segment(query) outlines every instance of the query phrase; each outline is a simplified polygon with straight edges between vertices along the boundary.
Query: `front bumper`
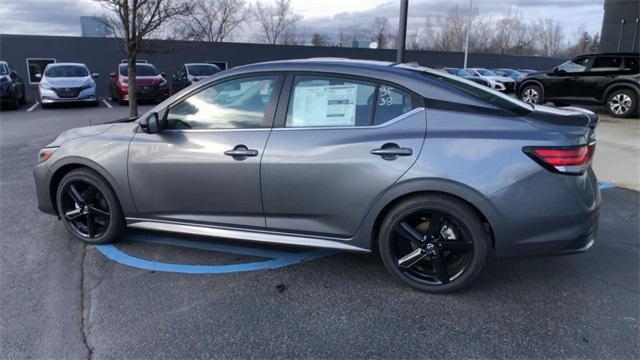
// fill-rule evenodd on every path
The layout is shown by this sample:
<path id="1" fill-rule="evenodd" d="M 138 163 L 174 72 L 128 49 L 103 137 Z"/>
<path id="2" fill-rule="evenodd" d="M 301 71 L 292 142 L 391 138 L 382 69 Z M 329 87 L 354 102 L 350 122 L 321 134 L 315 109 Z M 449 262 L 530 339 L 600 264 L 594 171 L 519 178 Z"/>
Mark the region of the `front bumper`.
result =
<path id="1" fill-rule="evenodd" d="M 50 169 L 46 162 L 41 162 L 33 170 L 36 191 L 37 205 L 39 210 L 45 213 L 53 215 L 57 215 L 57 212 L 53 204 L 53 200 L 50 187 L 51 177 Z"/>
<path id="2" fill-rule="evenodd" d="M 82 90 L 75 96 L 60 96 L 55 90 L 39 88 L 40 96 L 40 100 L 42 104 L 65 103 L 88 102 L 97 102 L 96 91 L 95 87 Z"/>

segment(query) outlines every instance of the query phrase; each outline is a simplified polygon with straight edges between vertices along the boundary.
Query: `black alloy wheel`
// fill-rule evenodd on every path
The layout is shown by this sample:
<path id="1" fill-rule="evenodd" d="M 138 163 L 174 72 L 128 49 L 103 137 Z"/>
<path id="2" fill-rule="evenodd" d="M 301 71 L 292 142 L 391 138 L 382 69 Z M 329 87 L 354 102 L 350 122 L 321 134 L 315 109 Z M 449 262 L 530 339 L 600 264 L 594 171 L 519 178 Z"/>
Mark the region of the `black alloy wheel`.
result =
<path id="1" fill-rule="evenodd" d="M 88 243 L 99 244 L 111 242 L 116 239 L 124 229 L 124 221 L 117 198 L 108 184 L 100 175 L 89 169 L 82 168 L 72 171 L 63 177 L 58 187 L 57 194 L 57 201 L 58 213 L 71 233 L 77 238 Z"/>
<path id="2" fill-rule="evenodd" d="M 455 198 L 442 195 L 432 195 L 413 198 L 398 205 L 391 210 L 382 224 L 379 239 L 379 248 L 382 259 L 391 274 L 418 290 L 435 293 L 445 293 L 458 290 L 469 285 L 480 272 L 488 257 L 490 248 L 487 233 L 476 212 L 465 203 Z"/>

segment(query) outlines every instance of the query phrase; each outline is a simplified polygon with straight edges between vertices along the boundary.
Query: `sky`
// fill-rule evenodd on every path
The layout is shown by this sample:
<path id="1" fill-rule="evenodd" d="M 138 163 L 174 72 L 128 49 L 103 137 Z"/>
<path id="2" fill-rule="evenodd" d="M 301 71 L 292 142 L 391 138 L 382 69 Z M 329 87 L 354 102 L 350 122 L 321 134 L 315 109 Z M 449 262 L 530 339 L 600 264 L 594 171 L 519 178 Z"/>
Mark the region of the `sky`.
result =
<path id="1" fill-rule="evenodd" d="M 0 34 L 29 34 L 75 36 L 80 36 L 80 24 L 79 17 L 83 15 L 92 16 L 101 14 L 103 10 L 98 4 L 91 0 L 2 0 L 0 7 Z M 580 30 L 595 33 L 600 31 L 603 17 L 603 0 L 473 0 L 474 12 L 484 15 L 497 16 L 511 10 L 520 11 L 526 21 L 534 21 L 539 18 L 550 18 L 560 21 L 564 27 L 566 41 L 574 39 Z M 303 17 L 297 27 L 308 33 L 319 32 L 331 35 L 337 33 L 340 27 L 345 28 L 358 23 L 367 28 L 375 16 L 387 16 L 392 26 L 397 27 L 400 0 L 292 0 L 294 11 Z M 422 25 L 426 16 L 437 18 L 445 14 L 453 6 L 457 5 L 468 10 L 469 0 L 409 0 L 409 31 Z M 252 40 L 235 37 L 234 41 Z M 267 3 L 274 0 L 262 0 Z M 246 34 L 252 31 L 242 31 Z"/>

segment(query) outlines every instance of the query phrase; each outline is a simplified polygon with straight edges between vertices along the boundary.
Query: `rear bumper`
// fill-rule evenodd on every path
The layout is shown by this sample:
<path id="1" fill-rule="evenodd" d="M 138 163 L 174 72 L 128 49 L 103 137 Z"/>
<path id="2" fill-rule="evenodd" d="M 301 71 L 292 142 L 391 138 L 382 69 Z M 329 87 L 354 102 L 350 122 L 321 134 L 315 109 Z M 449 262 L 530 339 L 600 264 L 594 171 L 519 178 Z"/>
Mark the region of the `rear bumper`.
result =
<path id="1" fill-rule="evenodd" d="M 495 236 L 495 257 L 529 257 L 573 254 L 586 251 L 594 244 L 597 234 L 601 196 L 595 175 L 591 169 L 582 176 L 570 176 L 541 171 L 495 194 L 489 199 L 498 210 L 505 221 Z"/>

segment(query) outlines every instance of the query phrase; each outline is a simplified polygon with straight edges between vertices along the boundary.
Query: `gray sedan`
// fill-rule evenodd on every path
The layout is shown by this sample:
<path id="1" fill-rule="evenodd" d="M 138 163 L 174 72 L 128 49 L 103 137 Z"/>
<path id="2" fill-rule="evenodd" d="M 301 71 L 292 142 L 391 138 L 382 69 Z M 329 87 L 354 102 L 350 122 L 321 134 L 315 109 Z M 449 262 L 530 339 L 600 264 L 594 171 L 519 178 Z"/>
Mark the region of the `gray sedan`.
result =
<path id="1" fill-rule="evenodd" d="M 382 62 L 326 59 L 271 62 L 237 67 L 187 87 L 137 119 L 68 130 L 41 151 L 34 174 L 40 210 L 60 217 L 69 231 L 78 239 L 95 244 L 116 241 L 127 227 L 269 243 L 318 247 L 367 253 L 377 249 L 391 275 L 420 290 L 437 293 L 454 291 L 470 284 L 491 256 L 503 257 L 569 254 L 588 250 L 596 238 L 600 192 L 590 164 L 594 153 L 597 116 L 582 109 L 556 109 L 529 105 L 467 80 L 422 67 Z"/>

